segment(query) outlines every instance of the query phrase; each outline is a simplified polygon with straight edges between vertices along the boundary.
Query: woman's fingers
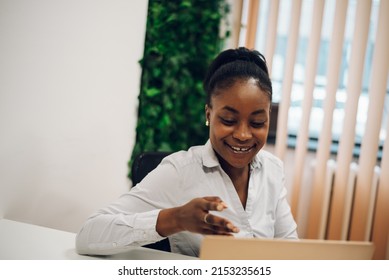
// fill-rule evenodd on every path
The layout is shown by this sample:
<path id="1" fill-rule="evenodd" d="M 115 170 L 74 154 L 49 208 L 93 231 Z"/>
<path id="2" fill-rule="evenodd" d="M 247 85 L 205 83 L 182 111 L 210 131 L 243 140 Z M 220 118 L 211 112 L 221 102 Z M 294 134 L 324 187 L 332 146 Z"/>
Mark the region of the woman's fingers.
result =
<path id="1" fill-rule="evenodd" d="M 223 231 L 218 231 L 211 229 L 204 229 L 202 233 L 202 234 L 209 235 L 217 235 L 230 236 L 234 236 L 232 235 L 234 234 Z"/>
<path id="2" fill-rule="evenodd" d="M 213 211 L 222 211 L 227 208 L 227 205 L 218 197 L 214 197 L 211 196 L 207 197 L 203 197 L 203 199 L 208 203 L 204 204 L 204 210 Z"/>
<path id="3" fill-rule="evenodd" d="M 240 230 L 236 227 L 228 220 L 213 214 L 209 211 L 217 211 L 219 212 L 225 210 L 227 206 L 219 197 L 213 196 L 206 196 L 208 197 L 196 198 L 190 201 L 186 204 L 176 209 L 175 212 L 174 218 L 176 222 L 177 226 L 176 230 L 180 231 L 184 230 L 204 234 L 213 234 L 230 235 L 239 231 Z"/>
<path id="4" fill-rule="evenodd" d="M 230 234 L 231 232 L 236 233 L 240 230 L 229 221 L 223 218 L 212 214 L 208 211 L 222 211 L 228 207 L 219 197 L 202 197 L 207 203 L 204 210 L 206 214 L 203 216 L 203 220 L 206 225 L 208 225 L 207 229 L 217 234 Z"/>
<path id="5" fill-rule="evenodd" d="M 207 213 L 204 217 L 204 223 L 206 224 L 205 228 L 212 230 L 216 232 L 225 232 L 229 233 L 231 232 L 236 233 L 240 230 L 229 221 L 225 219 L 218 216 Z"/>

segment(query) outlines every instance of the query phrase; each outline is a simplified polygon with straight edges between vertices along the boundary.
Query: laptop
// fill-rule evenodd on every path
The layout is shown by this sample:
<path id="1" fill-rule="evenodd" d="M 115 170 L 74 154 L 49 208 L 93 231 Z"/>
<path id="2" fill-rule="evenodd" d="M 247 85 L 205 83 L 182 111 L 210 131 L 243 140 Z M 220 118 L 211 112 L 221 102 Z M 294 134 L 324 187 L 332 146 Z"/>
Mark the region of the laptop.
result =
<path id="1" fill-rule="evenodd" d="M 200 252 L 200 259 L 209 260 L 367 260 L 372 259 L 374 251 L 374 246 L 373 242 L 353 241 L 320 240 L 308 239 L 293 240 L 289 239 L 271 239 L 245 238 L 222 236 L 206 236 L 201 243 Z"/>

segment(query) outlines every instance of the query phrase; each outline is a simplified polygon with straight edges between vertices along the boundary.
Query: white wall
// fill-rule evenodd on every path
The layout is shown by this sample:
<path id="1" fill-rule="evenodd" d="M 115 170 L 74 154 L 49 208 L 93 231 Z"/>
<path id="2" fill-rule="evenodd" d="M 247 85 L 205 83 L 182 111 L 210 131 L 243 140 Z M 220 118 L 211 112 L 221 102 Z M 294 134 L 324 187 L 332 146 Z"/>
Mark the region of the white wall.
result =
<path id="1" fill-rule="evenodd" d="M 129 188 L 130 182 L 127 178 L 127 165 L 135 140 L 135 130 L 141 70 L 138 61 L 143 55 L 148 0 L 0 0 L 0 217 L 76 232 L 87 217 L 94 211 L 112 201 Z"/>

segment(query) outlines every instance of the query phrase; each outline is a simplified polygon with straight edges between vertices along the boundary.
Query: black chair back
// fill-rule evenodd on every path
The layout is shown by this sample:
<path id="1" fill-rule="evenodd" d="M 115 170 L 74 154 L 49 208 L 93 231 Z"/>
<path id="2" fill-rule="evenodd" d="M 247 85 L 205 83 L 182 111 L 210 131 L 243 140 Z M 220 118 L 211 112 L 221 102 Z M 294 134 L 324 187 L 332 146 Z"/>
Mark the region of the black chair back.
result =
<path id="1" fill-rule="evenodd" d="M 145 152 L 140 154 L 135 158 L 132 166 L 131 177 L 133 185 L 134 186 L 140 182 L 147 174 L 158 166 L 164 157 L 171 154 L 171 152 Z"/>

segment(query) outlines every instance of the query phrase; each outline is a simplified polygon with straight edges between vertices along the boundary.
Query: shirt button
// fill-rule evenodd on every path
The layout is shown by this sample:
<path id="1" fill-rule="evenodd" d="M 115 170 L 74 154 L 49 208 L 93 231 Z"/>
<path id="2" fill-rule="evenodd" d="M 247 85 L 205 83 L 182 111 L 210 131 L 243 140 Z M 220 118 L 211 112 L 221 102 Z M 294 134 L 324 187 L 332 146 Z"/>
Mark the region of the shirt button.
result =
<path id="1" fill-rule="evenodd" d="M 147 236 L 146 232 L 143 232 L 143 238 L 146 238 Z"/>
<path id="2" fill-rule="evenodd" d="M 113 247 L 117 247 L 117 243 L 115 242 L 113 242 L 112 245 Z"/>

